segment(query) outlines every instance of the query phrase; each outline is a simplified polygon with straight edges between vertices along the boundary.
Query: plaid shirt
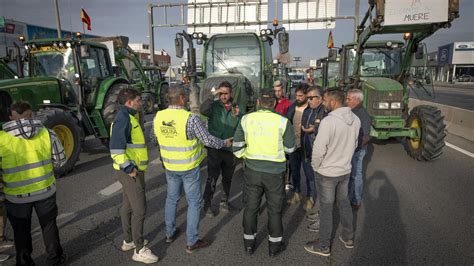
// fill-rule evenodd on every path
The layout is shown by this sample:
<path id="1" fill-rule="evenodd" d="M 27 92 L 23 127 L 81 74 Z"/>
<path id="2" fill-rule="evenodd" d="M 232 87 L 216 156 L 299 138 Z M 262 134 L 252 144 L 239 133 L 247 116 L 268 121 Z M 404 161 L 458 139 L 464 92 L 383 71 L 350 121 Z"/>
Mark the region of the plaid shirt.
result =
<path id="1" fill-rule="evenodd" d="M 8 122 L 3 125 L 3 130 L 9 134 L 17 137 L 25 139 L 29 139 L 38 134 L 40 130 L 44 127 L 39 120 L 27 119 L 21 119 Z M 57 136 L 52 130 L 48 129 L 50 136 L 51 141 L 51 145 L 52 163 L 54 167 L 58 168 L 62 166 L 66 163 L 66 155 L 63 147 L 60 141 Z"/>
<path id="2" fill-rule="evenodd" d="M 192 113 L 187 121 L 186 128 L 186 134 L 188 141 L 196 138 L 200 140 L 205 146 L 217 149 L 224 147 L 225 141 L 216 137 L 211 135 L 202 122 L 198 116 Z M 158 146 L 158 141 L 154 132 L 154 128 L 152 125 L 152 129 L 150 132 L 150 138 L 152 143 Z M 185 109 L 184 107 L 175 105 L 169 105 L 168 108 L 171 109 Z"/>

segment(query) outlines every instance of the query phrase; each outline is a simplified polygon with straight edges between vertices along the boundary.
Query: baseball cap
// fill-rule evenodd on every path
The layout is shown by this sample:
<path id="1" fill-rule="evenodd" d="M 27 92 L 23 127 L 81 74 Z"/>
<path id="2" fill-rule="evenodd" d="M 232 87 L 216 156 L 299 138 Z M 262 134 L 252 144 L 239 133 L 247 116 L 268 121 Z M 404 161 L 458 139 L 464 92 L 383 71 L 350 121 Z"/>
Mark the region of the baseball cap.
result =
<path id="1" fill-rule="evenodd" d="M 273 98 L 275 97 L 274 94 L 273 90 L 268 88 L 263 88 L 262 90 L 261 88 L 260 94 L 260 98 Z"/>

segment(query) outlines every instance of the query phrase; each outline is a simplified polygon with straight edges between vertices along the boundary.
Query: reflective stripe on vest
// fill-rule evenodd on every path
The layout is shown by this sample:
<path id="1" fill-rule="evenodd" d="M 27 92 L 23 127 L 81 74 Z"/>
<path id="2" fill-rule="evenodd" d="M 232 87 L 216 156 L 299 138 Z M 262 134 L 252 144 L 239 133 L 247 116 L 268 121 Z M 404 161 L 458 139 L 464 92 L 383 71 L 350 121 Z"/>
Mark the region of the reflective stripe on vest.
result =
<path id="1" fill-rule="evenodd" d="M 148 153 L 142 129 L 137 119 L 133 116 L 129 114 L 130 121 L 131 125 L 131 143 L 127 143 L 126 149 L 111 149 L 110 152 L 114 163 L 113 164 L 114 169 L 119 170 L 124 169 L 132 164 L 136 166 L 140 171 L 146 171 L 148 164 Z M 111 129 L 111 136 L 112 134 L 113 123 Z"/>
<path id="2" fill-rule="evenodd" d="M 31 202 L 30 195 L 40 199 L 46 188 L 50 187 L 55 181 L 51 157 L 51 141 L 49 132 L 46 128 L 42 128 L 37 135 L 29 139 L 24 139 L 13 136 L 3 131 L 0 131 L 0 153 L 3 176 L 5 198 L 23 198 L 14 202 L 23 203 Z"/>
<path id="3" fill-rule="evenodd" d="M 191 113 L 182 109 L 167 109 L 157 112 L 157 113 L 154 119 L 154 131 L 160 146 L 160 152 L 165 168 L 170 171 L 185 171 L 190 170 L 198 166 L 204 160 L 205 156 L 202 143 L 200 143 L 198 139 L 188 140 L 186 132 L 186 125 Z"/>
<path id="4" fill-rule="evenodd" d="M 251 113 L 243 117 L 241 123 L 245 136 L 246 144 L 246 148 L 242 149 L 242 153 L 235 153 L 236 156 L 240 155 L 245 158 L 249 159 L 279 162 L 285 162 L 285 156 L 283 142 L 283 135 L 285 131 L 288 120 L 284 117 L 267 110 L 259 110 L 259 111 Z"/>

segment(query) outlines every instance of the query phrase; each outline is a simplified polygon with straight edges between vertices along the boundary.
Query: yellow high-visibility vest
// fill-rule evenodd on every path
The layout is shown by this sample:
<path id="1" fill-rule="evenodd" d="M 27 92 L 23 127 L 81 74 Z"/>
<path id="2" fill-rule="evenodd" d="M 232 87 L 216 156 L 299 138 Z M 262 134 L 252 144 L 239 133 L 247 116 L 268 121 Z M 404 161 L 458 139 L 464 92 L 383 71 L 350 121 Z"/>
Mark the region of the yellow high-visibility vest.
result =
<path id="1" fill-rule="evenodd" d="M 133 164 L 137 167 L 139 171 L 146 171 L 148 164 L 148 153 L 143 132 L 141 127 L 137 119 L 133 116 L 129 114 L 130 121 L 131 125 L 131 143 L 127 143 L 126 149 L 112 149 L 110 150 L 113 161 L 113 165 L 114 169 L 118 170 L 123 169 L 132 164 Z M 112 122 L 110 133 L 112 137 L 113 132 L 112 131 L 113 124 Z"/>
<path id="2" fill-rule="evenodd" d="M 55 181 L 51 155 L 51 141 L 49 132 L 46 128 L 42 128 L 38 134 L 30 139 L 25 139 L 13 136 L 4 131 L 0 131 L 0 155 L 2 163 L 1 166 L 3 174 L 4 187 L 3 191 L 7 200 L 17 203 L 30 202 L 33 196 L 37 196 L 43 193 L 53 192 Z"/>
<path id="3" fill-rule="evenodd" d="M 187 171 L 199 166 L 206 156 L 203 149 L 203 144 L 198 139 L 188 140 L 186 133 L 186 125 L 191 113 L 182 109 L 167 109 L 157 112 L 154 121 L 154 131 L 160 147 L 160 152 L 165 168 L 170 171 Z"/>
<path id="4" fill-rule="evenodd" d="M 256 160 L 263 160 L 277 162 L 285 162 L 285 156 L 283 142 L 283 137 L 288 121 L 286 118 L 270 111 L 262 109 L 246 115 L 242 118 L 241 123 L 245 136 L 246 148 L 239 153 L 239 152 L 234 153 L 237 157 Z"/>

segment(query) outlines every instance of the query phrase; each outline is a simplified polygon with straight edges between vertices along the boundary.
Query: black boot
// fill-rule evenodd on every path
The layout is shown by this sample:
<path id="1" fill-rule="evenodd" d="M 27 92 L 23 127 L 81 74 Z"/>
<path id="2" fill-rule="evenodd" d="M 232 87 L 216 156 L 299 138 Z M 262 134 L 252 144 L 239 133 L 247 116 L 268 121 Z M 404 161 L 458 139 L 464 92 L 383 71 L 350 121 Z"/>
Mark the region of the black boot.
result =
<path id="1" fill-rule="evenodd" d="M 244 245 L 245 251 L 247 255 L 252 255 L 254 253 L 255 249 L 255 240 L 250 240 L 244 239 Z"/>
<path id="2" fill-rule="evenodd" d="M 269 241 L 269 256 L 271 257 L 275 257 L 285 250 L 286 248 L 286 247 L 285 243 L 281 242 L 273 242 Z"/>

